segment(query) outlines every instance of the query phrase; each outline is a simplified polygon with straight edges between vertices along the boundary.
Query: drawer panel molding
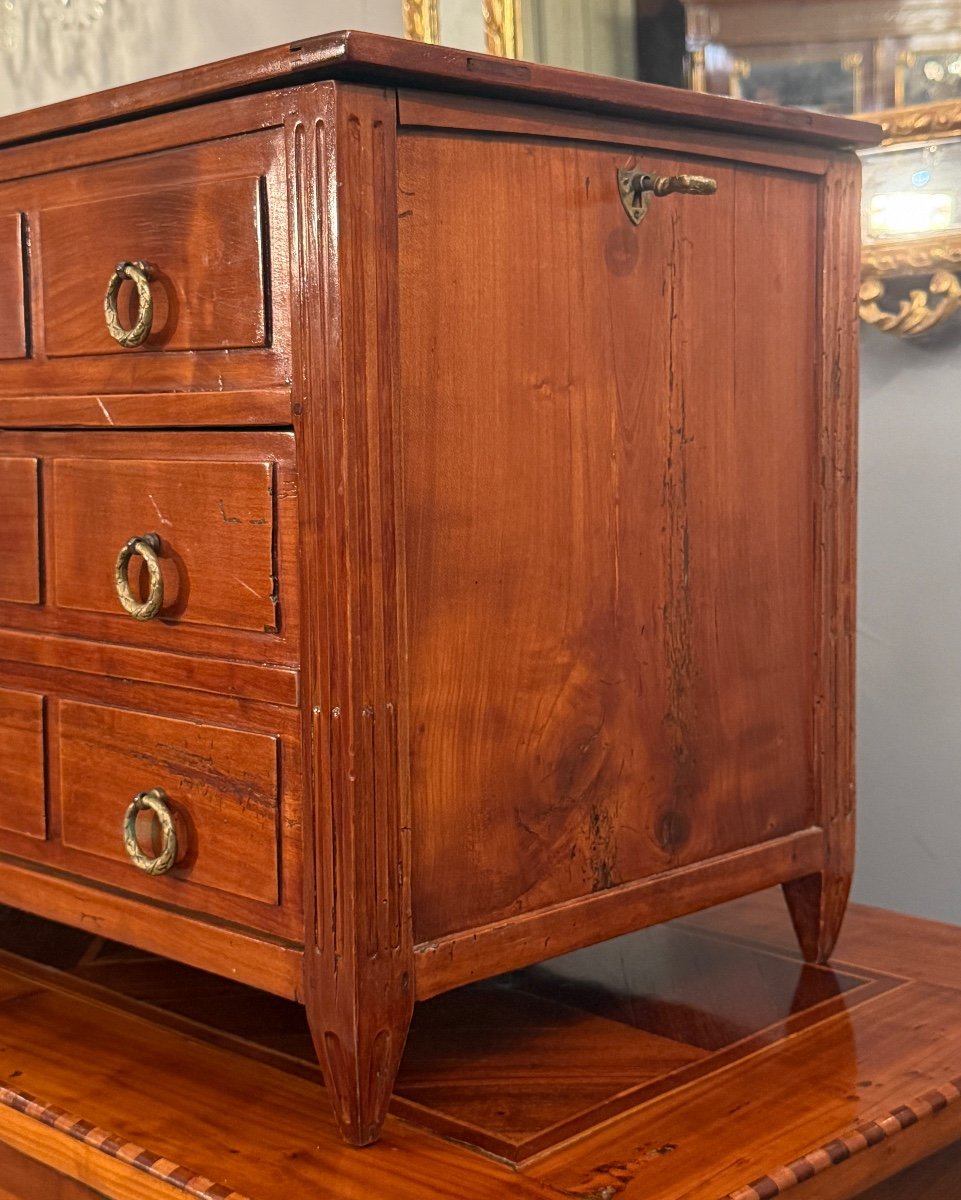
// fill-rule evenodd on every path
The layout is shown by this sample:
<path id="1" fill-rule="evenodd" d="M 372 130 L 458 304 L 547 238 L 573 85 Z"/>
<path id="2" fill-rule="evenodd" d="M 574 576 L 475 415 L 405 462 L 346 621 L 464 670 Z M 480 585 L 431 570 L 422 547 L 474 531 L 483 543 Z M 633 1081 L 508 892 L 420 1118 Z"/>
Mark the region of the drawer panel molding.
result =
<path id="1" fill-rule="evenodd" d="M 37 604 L 41 598 L 38 460 L 33 457 L 2 457 L 0 461 L 0 600 L 26 604 Z"/>
<path id="2" fill-rule="evenodd" d="M 22 212 L 0 214 L 0 360 L 21 359 L 28 355 L 26 308 L 28 302 L 25 253 L 26 219 Z"/>
<path id="3" fill-rule="evenodd" d="M 38 694 L 0 688 L 0 830 L 40 840 L 46 838 L 44 730 L 44 697 Z"/>

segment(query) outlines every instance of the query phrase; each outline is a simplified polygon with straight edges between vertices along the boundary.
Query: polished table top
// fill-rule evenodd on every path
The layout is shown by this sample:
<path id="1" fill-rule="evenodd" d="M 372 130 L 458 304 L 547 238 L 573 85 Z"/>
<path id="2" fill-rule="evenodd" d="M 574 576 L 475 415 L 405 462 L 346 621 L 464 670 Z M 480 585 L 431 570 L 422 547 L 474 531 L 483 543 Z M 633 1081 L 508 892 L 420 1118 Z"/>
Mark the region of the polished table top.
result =
<path id="1" fill-rule="evenodd" d="M 610 942 L 419 1005 L 383 1142 L 362 1152 L 343 1147 L 330 1120 L 300 1007 L 200 972 L 6 909 L 0 916 L 0 1045 L 3 1051 L 0 1101 L 0 1180 L 21 1179 L 42 1161 L 78 1183 L 63 1199 L 88 1196 L 274 1200 L 321 1196 L 439 1200 L 521 1197 L 545 1200 L 766 1200 L 788 1192 L 800 1198 L 954 1196 L 961 1157 L 949 1150 L 924 1165 L 924 1187 L 906 1180 L 881 1183 L 961 1137 L 961 930 L 854 906 L 831 969 L 801 963 L 780 895 L 769 893 Z"/>

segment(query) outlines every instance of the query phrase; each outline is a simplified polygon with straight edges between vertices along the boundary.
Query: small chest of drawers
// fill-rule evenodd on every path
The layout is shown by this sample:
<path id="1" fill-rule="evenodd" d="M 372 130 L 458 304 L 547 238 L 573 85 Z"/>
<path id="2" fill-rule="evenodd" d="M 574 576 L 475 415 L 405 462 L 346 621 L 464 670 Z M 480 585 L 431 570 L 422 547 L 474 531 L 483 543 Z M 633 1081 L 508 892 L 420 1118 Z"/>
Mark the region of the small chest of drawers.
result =
<path id="1" fill-rule="evenodd" d="M 853 827 L 851 735 L 857 162 L 848 147 L 873 138 L 868 126 L 350 34 L 332 36 L 0 121 L 0 899 L 303 1001 L 344 1137 L 361 1145 L 379 1134 L 415 1000 L 773 884 L 782 884 L 806 955 L 830 954 L 850 885 Z"/>

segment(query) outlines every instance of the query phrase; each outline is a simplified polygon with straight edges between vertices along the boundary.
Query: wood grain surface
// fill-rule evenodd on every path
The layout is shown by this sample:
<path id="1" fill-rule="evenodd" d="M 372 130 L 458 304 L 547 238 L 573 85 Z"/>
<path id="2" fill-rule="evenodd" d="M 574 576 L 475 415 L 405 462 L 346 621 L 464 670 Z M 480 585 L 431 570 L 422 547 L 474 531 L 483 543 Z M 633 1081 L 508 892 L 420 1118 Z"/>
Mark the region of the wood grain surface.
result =
<path id="1" fill-rule="evenodd" d="M 303 488 L 301 515 L 304 556 L 302 604 L 323 606 L 304 643 L 305 747 L 307 786 L 306 866 L 308 894 L 305 963 L 307 1010 L 319 1057 L 332 1084 L 337 1119 L 347 1141 L 362 1146 L 378 1137 L 402 1053 L 415 995 L 412 947 L 405 586 L 400 448 L 395 189 L 395 108 L 391 94 L 374 88 L 353 88 L 341 95 L 328 85 L 311 89 L 288 128 L 289 155 L 296 173 L 291 220 L 299 272 L 294 287 L 298 395 L 320 396 L 297 429 Z"/>
<path id="2" fill-rule="evenodd" d="M 2 771 L 19 789 L 32 825 L 15 805 L 4 802 L 12 817 L 2 837 L 2 850 L 8 856 L 0 885 L 11 903 L 61 919 L 73 910 L 73 919 L 155 949 L 234 974 L 237 963 L 211 949 L 238 936 L 250 957 L 261 943 L 264 963 L 255 978 L 285 994 L 299 994 L 303 935 L 303 804 L 300 729 L 297 709 L 191 691 L 14 664 L 4 667 L 3 697 L 14 696 L 19 708 L 10 712 Z M 135 794 L 161 786 L 168 794 L 187 846 L 178 866 L 168 875 L 150 879 L 128 861 L 121 837 L 124 812 Z M 155 833 L 142 819 L 141 832 L 147 850 Z M 45 743 L 41 742 L 39 698 L 43 697 Z M 275 982 L 270 972 L 283 965 Z M 43 783 L 48 803 L 44 817 Z"/>
<path id="3" fill-rule="evenodd" d="M 0 795 L 2 799 L 0 810 L 0 829 L 33 838 L 42 839 L 46 837 L 46 782 L 44 736 L 44 696 L 38 693 L 15 691 L 3 686 L 0 690 Z"/>
<path id="4" fill-rule="evenodd" d="M 60 608 L 117 615 L 120 610 L 112 567 L 126 542 L 154 531 L 160 539 L 164 602 L 157 618 L 197 625 L 274 632 L 278 623 L 273 571 L 275 538 L 274 515 L 275 478 L 271 462 L 221 463 L 200 460 L 155 462 L 148 459 L 107 460 L 58 457 L 48 464 L 49 482 L 55 499 L 51 538 L 50 603 Z M 143 559 L 135 555 L 127 571 L 128 585 L 137 601 L 145 600 L 150 585 Z"/>
<path id="5" fill-rule="evenodd" d="M 35 457 L 0 456 L 0 511 L 4 515 L 0 525 L 0 601 L 10 601 L 20 604 L 37 604 L 41 597 L 40 533 L 38 461 Z"/>
<path id="6" fill-rule="evenodd" d="M 290 432 L 142 433 L 112 430 L 95 433 L 5 432 L 2 442 L 11 459 L 0 458 L 0 478 L 26 485 L 12 511 L 21 529 L 35 529 L 28 474 L 37 474 L 45 497 L 42 552 L 45 604 L 36 609 L 6 602 L 0 585 L 0 621 L 5 629 L 40 634 L 73 634 L 101 643 L 294 665 L 300 652 L 297 532 L 298 510 L 293 436 Z M 115 586 L 116 557 L 129 539 L 153 532 L 160 536 L 165 605 L 156 619 L 138 622 L 123 610 Z M 138 557 L 128 571 L 132 588 L 141 600 L 146 596 L 146 573 Z M 16 577 L 23 589 L 31 588 L 31 542 L 23 535 L 24 574 Z"/>
<path id="7" fill-rule="evenodd" d="M 61 842 L 67 848 L 127 865 L 131 890 L 156 895 L 188 907 L 203 906 L 194 890 L 211 888 L 272 905 L 280 903 L 279 841 L 279 745 L 275 737 L 87 704 L 63 703 L 58 706 L 59 792 Z M 128 861 L 120 835 L 124 812 L 135 795 L 158 788 L 164 791 L 177 828 L 179 853 L 172 871 L 161 877 L 146 877 Z M 138 839 L 146 854 L 156 857 L 163 847 L 157 823 L 145 815 L 138 824 Z"/>
<path id="8" fill-rule="evenodd" d="M 355 1200 L 374 1193 L 407 1198 L 653 1200 L 756 1200 L 756 1195 L 838 1200 L 950 1195 L 954 1150 L 897 1179 L 899 1171 L 961 1138 L 961 1102 L 954 1084 L 960 1053 L 961 934 L 955 929 L 853 907 L 840 942 L 845 964 L 832 969 L 802 964 L 788 916 L 775 895 L 765 894 L 671 925 L 644 931 L 482 988 L 467 989 L 418 1007 L 395 1103 L 380 1144 L 359 1154 L 346 1149 L 314 1098 L 319 1088 L 306 1024 L 297 1006 L 270 1007 L 265 997 L 66 929 L 26 924 L 17 913 L 0 914 L 0 944 L 8 950 L 30 945 L 57 970 L 1 955 L 0 1032 L 7 1069 L 0 1135 L 5 1145 L 116 1198 L 181 1195 L 187 1177 L 257 1200 L 326 1193 Z M 518 1131 L 553 1122 L 566 1103 L 642 1084 L 652 1069 L 666 1072 L 666 1090 L 511 1169 L 462 1143 L 492 1121 Z M 84 1060 L 58 1050 L 58 1038 L 84 1041 Z M 149 1081 L 123 1064 L 149 1062 Z M 416 1124 L 431 1126 L 456 1141 L 425 1133 Z M 229 1115 L 217 1097 L 235 1098 Z M 909 1190 L 915 1179 L 933 1189 Z"/>
<path id="9" fill-rule="evenodd" d="M 655 174 L 709 173 L 719 181 L 716 197 L 672 197 L 635 229 L 609 200 L 621 156 L 598 150 L 544 147 L 439 134 L 401 142 L 401 295 L 413 745 L 415 940 L 424 943 L 801 831 L 814 824 L 810 730 L 814 708 L 813 376 L 818 189 L 806 180 L 638 153 L 633 159 Z M 774 298 L 792 315 L 769 343 L 747 298 Z M 552 194 L 551 221 L 515 199 L 545 188 Z M 451 306 L 449 289 L 469 274 L 476 284 Z M 475 196 L 475 215 L 463 222 L 461 188 Z M 769 253 L 756 253 L 761 228 Z"/>
<path id="10" fill-rule="evenodd" d="M 21 212 L 0 215 L 0 323 L 0 359 L 17 359 L 27 355 L 27 331 L 26 322 L 27 300 L 25 288 L 24 257 L 24 218 Z"/>
<path id="11" fill-rule="evenodd" d="M 0 120 L 0 144 L 14 145 L 25 140 L 210 101 L 242 89 L 276 87 L 326 78 L 366 79 L 379 84 L 431 84 L 436 90 L 514 98 L 533 104 L 546 103 L 591 111 L 654 115 L 663 120 L 666 111 L 672 122 L 696 124 L 706 129 L 748 131 L 792 141 L 845 146 L 877 144 L 881 130 L 875 125 L 807 111 L 746 102 L 650 84 L 572 72 L 564 69 L 476 54 L 358 31 L 346 31 L 315 36 L 292 43 L 14 115 Z"/>
<path id="12" fill-rule="evenodd" d="M 262 241 L 261 176 L 194 179 L 198 166 L 178 162 L 176 152 L 171 160 L 163 156 L 149 163 L 131 162 L 124 176 L 98 170 L 87 179 L 91 196 L 39 211 L 46 351 L 52 357 L 128 352 L 109 335 L 102 313 L 103 294 L 118 262 L 133 260 L 150 264 L 153 317 L 150 333 L 139 353 L 163 350 L 204 350 L 265 345 L 268 326 L 264 271 L 266 248 Z M 129 282 L 121 286 L 116 301 L 122 326 L 132 328 L 139 314 L 135 288 Z M 86 188 L 79 183 L 66 191 L 82 197 Z M 251 153 L 256 143 L 247 138 L 243 146 Z M 222 152 L 218 147 L 218 168 L 223 170 Z"/>
<path id="13" fill-rule="evenodd" d="M 289 379 L 289 285 L 286 214 L 286 165 L 279 130 L 287 105 L 260 103 L 257 121 L 248 106 L 228 105 L 208 123 L 191 114 L 166 119 L 164 139 L 149 132 L 134 145 L 104 133 L 95 150 L 82 135 L 74 153 L 50 157 L 48 146 L 7 153 L 0 175 L 0 204 L 12 203 L 24 211 L 30 357 L 4 360 L 0 392 L 13 396 L 89 393 L 102 398 L 109 414 L 109 394 L 175 390 L 254 390 L 285 385 Z M 118 262 L 143 259 L 150 265 L 154 318 L 149 337 L 141 347 L 123 349 L 108 335 L 103 298 Z M 118 299 L 121 322 L 129 327 L 135 318 L 134 288 L 128 283 L 121 287 Z M 243 410 L 235 407 L 237 424 L 244 423 Z"/>

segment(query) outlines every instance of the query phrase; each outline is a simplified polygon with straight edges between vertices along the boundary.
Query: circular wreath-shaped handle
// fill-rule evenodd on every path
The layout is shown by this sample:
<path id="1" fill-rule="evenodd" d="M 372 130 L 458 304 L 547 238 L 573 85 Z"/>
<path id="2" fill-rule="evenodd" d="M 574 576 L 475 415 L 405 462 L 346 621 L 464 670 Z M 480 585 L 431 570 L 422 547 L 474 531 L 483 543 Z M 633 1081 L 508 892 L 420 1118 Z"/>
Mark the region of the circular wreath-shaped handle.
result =
<path id="1" fill-rule="evenodd" d="M 156 788 L 136 795 L 126 810 L 123 822 L 123 841 L 125 850 L 134 865 L 149 875 L 160 875 L 169 871 L 175 864 L 178 854 L 178 840 L 174 820 L 167 802 L 167 797 L 162 789 Z M 160 854 L 154 858 L 149 857 L 141 848 L 138 840 L 136 828 L 138 816 L 145 810 L 150 810 L 159 822 L 163 836 L 163 847 Z"/>
<path id="2" fill-rule="evenodd" d="M 115 586 L 120 603 L 128 614 L 138 620 L 144 621 L 152 619 L 158 615 L 162 608 L 164 600 L 164 587 L 159 555 L 161 547 L 160 537 L 154 532 L 139 537 L 131 538 L 122 548 L 118 555 L 115 568 Z M 128 565 L 134 555 L 141 556 L 147 567 L 150 581 L 147 599 L 142 602 L 136 599 L 131 590 L 128 578 Z"/>
<path id="3" fill-rule="evenodd" d="M 153 302 L 150 286 L 150 267 L 144 261 L 121 261 L 110 278 L 104 300 L 105 319 L 109 333 L 122 347 L 129 348 L 141 345 L 149 335 L 153 317 Z M 137 289 L 139 304 L 139 314 L 135 325 L 129 330 L 120 324 L 117 307 L 117 299 L 120 288 L 125 279 L 132 281 Z"/>

